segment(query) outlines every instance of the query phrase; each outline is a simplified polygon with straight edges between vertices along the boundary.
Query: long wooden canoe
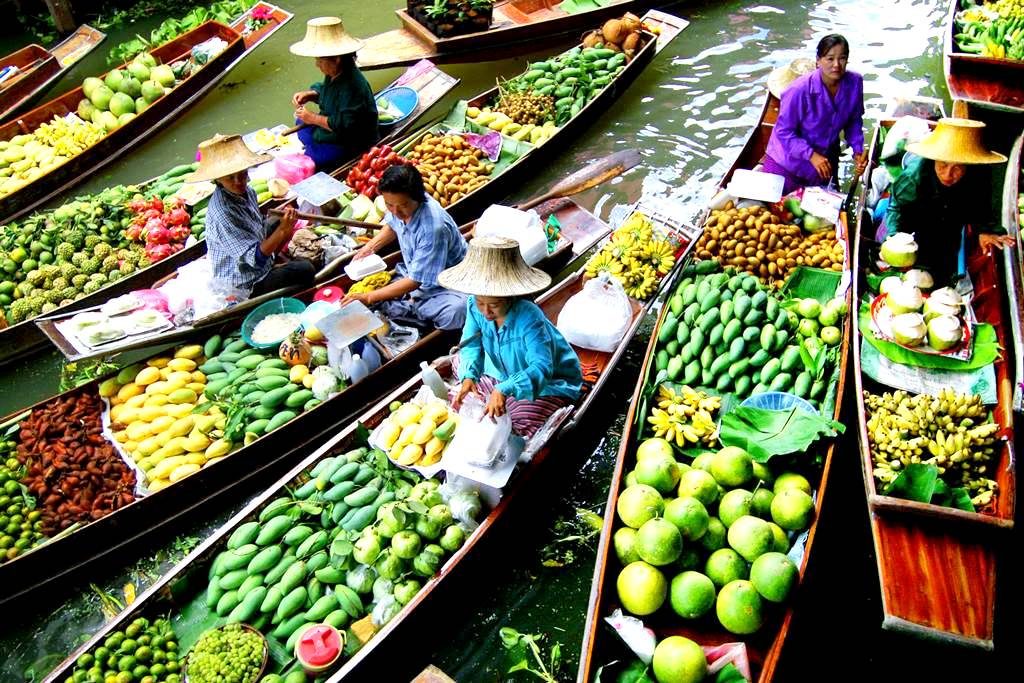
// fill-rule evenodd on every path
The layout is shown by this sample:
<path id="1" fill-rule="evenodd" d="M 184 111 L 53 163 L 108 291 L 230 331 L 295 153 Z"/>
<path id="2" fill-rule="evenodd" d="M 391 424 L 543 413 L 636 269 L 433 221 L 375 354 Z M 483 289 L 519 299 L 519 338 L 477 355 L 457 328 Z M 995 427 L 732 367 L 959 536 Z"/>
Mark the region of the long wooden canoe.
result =
<path id="1" fill-rule="evenodd" d="M 593 681 L 599 669 L 611 662 L 612 654 L 625 651 L 618 638 L 603 622 L 619 605 L 615 580 L 620 568 L 613 545 L 613 533 L 617 525 L 616 501 L 632 463 L 644 428 L 645 390 L 656 375 L 655 358 L 658 342 L 656 333 L 664 321 L 668 311 L 667 305 L 662 311 L 649 344 L 630 406 L 610 487 L 591 591 L 577 680 L 581 683 Z M 658 639 L 678 634 L 708 647 L 738 642 L 744 643 L 754 683 L 766 683 L 774 678 L 793 617 L 795 601 L 791 594 L 786 604 L 766 610 L 767 620 L 759 631 L 749 636 L 738 636 L 728 632 L 711 617 L 685 622 L 667 607 L 644 619 L 645 626 L 653 629 Z M 753 168 L 760 162 L 778 114 L 778 100 L 769 94 L 759 121 L 719 187 L 725 188 L 734 171 L 744 168 Z M 834 442 L 827 446 L 817 483 L 813 480 L 815 516 L 797 559 L 793 548 L 788 555 L 797 562 L 801 580 L 806 572 L 828 483 L 835 446 Z M 833 418 L 839 419 L 848 360 L 850 315 L 844 322 L 844 341 L 839 358 Z M 846 221 L 843 215 L 844 235 Z"/>
<path id="2" fill-rule="evenodd" d="M 1015 412 L 1024 412 L 1024 254 L 1022 254 L 1021 227 L 1020 215 L 1024 212 L 1019 207 L 1019 197 L 1022 190 L 1021 180 L 1022 156 L 1024 152 L 1024 132 L 1015 141 L 1009 153 L 1002 200 L 1001 224 L 1016 240 L 1016 248 L 1002 251 L 1007 294 L 1009 301 L 1009 318 L 1012 341 L 1014 349 L 1014 393 L 1013 404 Z"/>
<path id="3" fill-rule="evenodd" d="M 229 537 L 239 525 L 256 518 L 270 500 L 293 488 L 297 480 L 306 478 L 304 473 L 322 459 L 346 452 L 362 444 L 361 427 L 373 428 L 388 415 L 390 402 L 410 398 L 423 383 L 417 374 L 304 459 L 274 485 L 254 500 L 139 597 L 134 603 L 72 654 L 48 676 L 47 681 L 61 680 L 68 675 L 79 653 L 90 650 L 105 638 L 107 633 L 139 615 L 174 610 L 170 618 L 175 622 L 178 610 L 190 603 L 197 607 L 205 597 L 198 583 L 169 604 L 164 599 L 175 591 L 171 586 L 182 586 L 200 571 L 205 573 L 213 557 L 224 548 Z M 555 450 L 556 439 L 561 438 L 570 422 L 569 415 L 563 415 L 552 436 L 504 489 L 500 502 L 490 510 L 462 547 L 451 556 L 436 575 L 428 580 L 416 596 L 357 652 L 330 675 L 329 681 L 339 681 L 352 675 L 359 680 L 372 674 L 376 653 L 384 643 L 407 637 L 402 628 L 417 608 L 427 604 L 431 596 L 484 539 L 491 528 L 523 495 L 529 484 Z M 578 350 L 582 363 L 596 378 L 590 390 L 574 409 L 572 417 L 577 418 L 587 410 L 601 390 L 643 317 L 648 305 L 632 301 L 633 320 L 630 328 L 614 352 L 606 353 Z M 582 288 L 584 277 L 581 269 L 540 297 L 538 302 L 550 320 L 555 321 L 565 302 Z M 446 358 L 434 363 L 443 376 L 450 376 L 450 364 Z"/>
<path id="4" fill-rule="evenodd" d="M 949 644 L 989 650 L 993 648 L 997 560 L 1001 537 L 1013 527 L 1015 508 L 1015 452 L 1008 334 L 1002 311 L 1003 274 L 999 266 L 1002 259 L 998 254 L 985 255 L 972 247 L 966 262 L 975 289 L 972 305 L 979 321 L 994 325 L 1003 355 L 994 362 L 997 402 L 992 413 L 1002 439 L 988 475 L 997 480 L 998 490 L 994 503 L 976 512 L 911 501 L 885 494 L 874 475 L 875 466 L 863 397 L 866 390 L 876 395 L 893 389 L 870 378 L 863 370 L 860 350 L 865 342 L 858 327 L 854 326 L 854 376 L 858 394 L 858 435 L 864 481 L 882 597 L 883 628 Z M 857 301 L 868 291 L 864 272 L 875 252 L 869 221 L 858 233 L 855 255 L 854 293 Z M 877 163 L 881 146 L 877 130 L 872 145 L 872 166 Z M 972 117 L 984 119 L 985 109 L 970 113 Z M 999 181 L 999 168 L 992 173 L 995 183 Z M 883 121 L 880 127 L 890 127 L 894 121 Z"/>
<path id="5" fill-rule="evenodd" d="M 605 20 L 620 16 L 629 10 L 635 12 L 652 3 L 633 0 L 609 0 L 586 10 L 570 14 L 559 7 L 561 0 L 500 0 L 495 3 L 491 25 L 487 30 L 447 37 L 439 37 L 412 16 L 406 7 L 394 10 L 402 27 L 369 37 L 357 54 L 358 65 L 364 69 L 381 69 L 405 65 L 424 58 L 445 63 L 475 60 L 490 60 L 515 56 L 599 26 Z"/>
<path id="6" fill-rule="evenodd" d="M 944 69 L 947 87 L 952 98 L 1008 111 L 1024 112 L 1024 61 L 981 56 L 959 50 L 954 36 L 957 32 L 955 18 L 961 7 L 960 0 L 950 0 L 944 35 Z"/>
<path id="7" fill-rule="evenodd" d="M 69 69 L 105 39 L 105 34 L 83 23 L 72 34 L 49 50 L 37 44 L 31 44 L 0 59 L 0 71 L 7 67 L 16 67 L 17 73 L 0 83 L 0 123 L 22 110 L 66 73 Z"/>
<path id="8" fill-rule="evenodd" d="M 269 38 L 276 31 L 293 18 L 292 13 L 280 7 L 267 2 L 260 1 L 231 22 L 230 26 L 243 36 L 244 43 L 247 51 L 250 51 Z M 246 25 L 255 11 L 261 11 L 265 13 L 266 23 L 254 31 L 246 31 Z"/>
<path id="9" fill-rule="evenodd" d="M 343 417 L 352 416 L 410 373 L 421 360 L 438 355 L 457 340 L 457 335 L 435 330 L 422 337 L 411 347 L 387 361 L 363 381 L 353 384 L 336 396 L 229 456 L 222 462 L 206 467 L 177 485 L 150 494 L 111 514 L 0 566 L 0 605 L 24 599 L 70 572 L 76 572 L 135 541 L 141 536 L 196 510 L 220 493 L 269 473 L 274 466 L 280 468 L 290 455 L 301 448 L 310 449 L 322 441 Z M 611 230 L 607 225 L 570 200 L 556 200 L 538 208 L 542 216 L 556 215 L 565 228 L 565 236 L 591 245 Z M 201 339 L 218 331 L 231 332 L 239 326 L 242 314 L 222 319 L 219 325 L 206 328 L 182 339 Z M 557 273 L 572 257 L 571 243 L 567 243 L 559 252 L 540 262 L 538 266 Z M 343 275 L 325 284 L 348 288 L 353 282 Z M 294 295 L 308 304 L 312 301 L 317 287 Z M 98 391 L 99 380 L 73 391 Z M 393 268 L 400 256 L 395 252 L 386 259 Z M 20 411 L 0 421 L 3 425 L 27 411 Z M 48 399 L 27 410 L 33 410 L 54 399 Z"/>
<path id="10" fill-rule="evenodd" d="M 167 258 L 112 283 L 66 306 L 55 309 L 51 314 L 56 316 L 100 305 L 112 298 L 131 291 L 148 288 L 175 272 L 180 267 L 204 255 L 206 250 L 205 240 L 199 242 Z M 416 111 L 392 130 L 383 138 L 384 142 L 397 139 L 435 104 L 458 84 L 459 80 L 445 73 L 428 62 L 412 66 L 384 89 L 400 85 L 411 87 L 418 92 L 420 100 Z M 33 318 L 0 330 L 0 367 L 37 352 L 48 342 L 46 335 L 37 326 Z"/>

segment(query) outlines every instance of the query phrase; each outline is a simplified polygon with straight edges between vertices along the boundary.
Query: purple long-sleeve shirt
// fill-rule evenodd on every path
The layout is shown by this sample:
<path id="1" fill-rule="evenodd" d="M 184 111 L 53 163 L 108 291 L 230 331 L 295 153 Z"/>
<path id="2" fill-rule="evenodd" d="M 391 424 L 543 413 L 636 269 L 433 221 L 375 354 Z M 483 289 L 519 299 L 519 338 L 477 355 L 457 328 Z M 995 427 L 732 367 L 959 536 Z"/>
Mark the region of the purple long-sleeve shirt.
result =
<path id="1" fill-rule="evenodd" d="M 821 79 L 820 70 L 816 70 L 793 82 L 782 94 L 779 116 L 765 152 L 772 162 L 786 170 L 795 185 L 819 185 L 823 183 L 810 160 L 813 151 L 828 157 L 829 149 L 838 147 L 840 132 L 844 134 L 847 143 L 857 155 L 864 149 L 863 124 L 863 77 L 856 72 L 846 71 L 833 99 Z"/>

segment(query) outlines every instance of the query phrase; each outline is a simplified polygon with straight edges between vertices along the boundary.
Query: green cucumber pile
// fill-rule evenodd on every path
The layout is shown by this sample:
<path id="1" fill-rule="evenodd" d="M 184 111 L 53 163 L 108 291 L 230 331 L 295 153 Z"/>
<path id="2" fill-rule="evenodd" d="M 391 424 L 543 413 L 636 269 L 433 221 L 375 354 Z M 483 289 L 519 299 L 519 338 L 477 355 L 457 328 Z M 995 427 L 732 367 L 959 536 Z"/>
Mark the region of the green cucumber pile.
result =
<path id="1" fill-rule="evenodd" d="M 533 91 L 540 95 L 549 95 L 555 98 L 555 109 L 554 120 L 557 125 L 562 125 L 579 112 L 601 89 L 610 84 L 613 78 L 624 69 L 627 59 L 625 55 L 606 48 L 585 48 L 575 47 L 564 53 L 548 60 L 530 64 L 528 71 L 504 84 L 502 89 L 514 92 Z"/>

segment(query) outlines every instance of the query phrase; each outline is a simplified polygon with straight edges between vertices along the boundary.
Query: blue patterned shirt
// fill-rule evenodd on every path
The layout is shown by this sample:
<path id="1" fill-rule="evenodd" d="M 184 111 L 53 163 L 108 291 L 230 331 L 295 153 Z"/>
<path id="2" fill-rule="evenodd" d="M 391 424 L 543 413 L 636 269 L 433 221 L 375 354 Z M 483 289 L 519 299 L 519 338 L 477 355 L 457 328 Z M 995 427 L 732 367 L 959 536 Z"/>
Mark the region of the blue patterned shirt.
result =
<path id="1" fill-rule="evenodd" d="M 486 319 L 476 306 L 475 297 L 471 296 L 467 302 L 467 315 L 462 337 L 466 344 L 460 351 L 459 379 L 478 379 L 485 374 L 498 380 L 496 387 L 502 394 L 521 400 L 534 400 L 540 397 L 560 397 L 572 400 L 578 399 L 583 379 L 578 356 L 562 335 L 535 303 L 521 299 L 514 300 L 501 327 Z"/>
<path id="2" fill-rule="evenodd" d="M 417 209 L 408 223 L 404 223 L 388 211 L 383 218 L 397 235 L 403 261 L 397 267 L 398 275 L 416 280 L 421 285 L 412 295 L 421 298 L 447 291 L 436 282 L 440 272 L 461 262 L 467 252 L 467 244 L 451 216 L 434 198 L 427 196 Z"/>
<path id="3" fill-rule="evenodd" d="M 272 259 L 261 252 L 260 245 L 266 237 L 263 218 L 260 212 L 255 192 L 247 186 L 245 196 L 236 195 L 218 185 L 209 202 L 206 217 L 205 237 L 213 274 L 216 279 L 237 288 L 249 290 L 272 269 Z"/>

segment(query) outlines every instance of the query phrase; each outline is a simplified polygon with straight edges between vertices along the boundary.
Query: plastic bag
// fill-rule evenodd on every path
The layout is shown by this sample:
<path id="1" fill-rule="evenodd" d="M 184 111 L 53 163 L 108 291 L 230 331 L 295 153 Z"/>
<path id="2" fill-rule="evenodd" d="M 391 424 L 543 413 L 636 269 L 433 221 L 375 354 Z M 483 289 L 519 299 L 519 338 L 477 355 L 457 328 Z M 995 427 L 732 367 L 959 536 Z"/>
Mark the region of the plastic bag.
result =
<path id="1" fill-rule="evenodd" d="M 493 205 L 484 211 L 477 223 L 475 233 L 476 237 L 495 236 L 513 240 L 519 243 L 521 253 L 527 264 L 532 266 L 547 255 L 547 237 L 543 223 L 535 210 L 524 211 L 501 205 Z"/>
<path id="2" fill-rule="evenodd" d="M 393 321 L 389 321 L 389 328 L 386 334 L 378 335 L 377 339 L 393 358 L 416 343 L 420 336 L 419 331 L 415 328 L 398 324 Z"/>
<path id="3" fill-rule="evenodd" d="M 646 664 L 651 663 L 657 642 L 657 638 L 653 630 L 645 626 L 641 619 L 623 614 L 622 609 L 616 609 L 605 620 L 615 631 L 635 655 Z"/>
<path id="4" fill-rule="evenodd" d="M 315 173 L 315 163 L 310 157 L 304 154 L 287 154 L 279 156 L 274 159 L 274 165 L 276 176 L 284 179 L 293 185 L 311 176 Z"/>
<path id="5" fill-rule="evenodd" d="M 392 618 L 400 612 L 403 606 L 397 600 L 394 596 L 389 594 L 381 598 L 374 606 L 371 612 L 371 620 L 377 627 L 381 627 L 388 623 Z"/>
<path id="6" fill-rule="evenodd" d="M 448 505 L 454 519 L 469 533 L 476 529 L 479 524 L 477 520 L 482 511 L 482 504 L 479 494 L 470 481 L 459 477 L 450 477 L 438 489 L 444 502 Z"/>
<path id="7" fill-rule="evenodd" d="M 463 400 L 459 410 L 458 427 L 454 437 L 446 449 L 445 457 L 451 460 L 464 462 L 470 465 L 489 468 L 498 458 L 507 445 L 511 432 L 511 419 L 507 412 L 496 420 L 484 416 L 485 403 L 477 393 L 470 393 Z"/>
<path id="8" fill-rule="evenodd" d="M 628 298 L 620 282 L 606 272 L 601 272 L 597 277 L 586 282 L 581 292 L 574 295 L 566 302 L 557 320 L 557 328 L 570 343 L 582 348 L 605 352 L 614 351 L 630 326 L 632 319 L 632 310 Z"/>
<path id="9" fill-rule="evenodd" d="M 919 141 L 930 133 L 930 126 L 926 120 L 912 116 L 903 116 L 897 120 L 889 130 L 884 141 L 880 155 L 880 159 L 887 159 L 905 150 L 906 144 Z"/>
<path id="10" fill-rule="evenodd" d="M 324 263 L 326 264 L 355 250 L 358 245 L 353 238 L 345 234 L 337 233 L 334 234 L 324 235 L 320 240 L 323 249 Z"/>

